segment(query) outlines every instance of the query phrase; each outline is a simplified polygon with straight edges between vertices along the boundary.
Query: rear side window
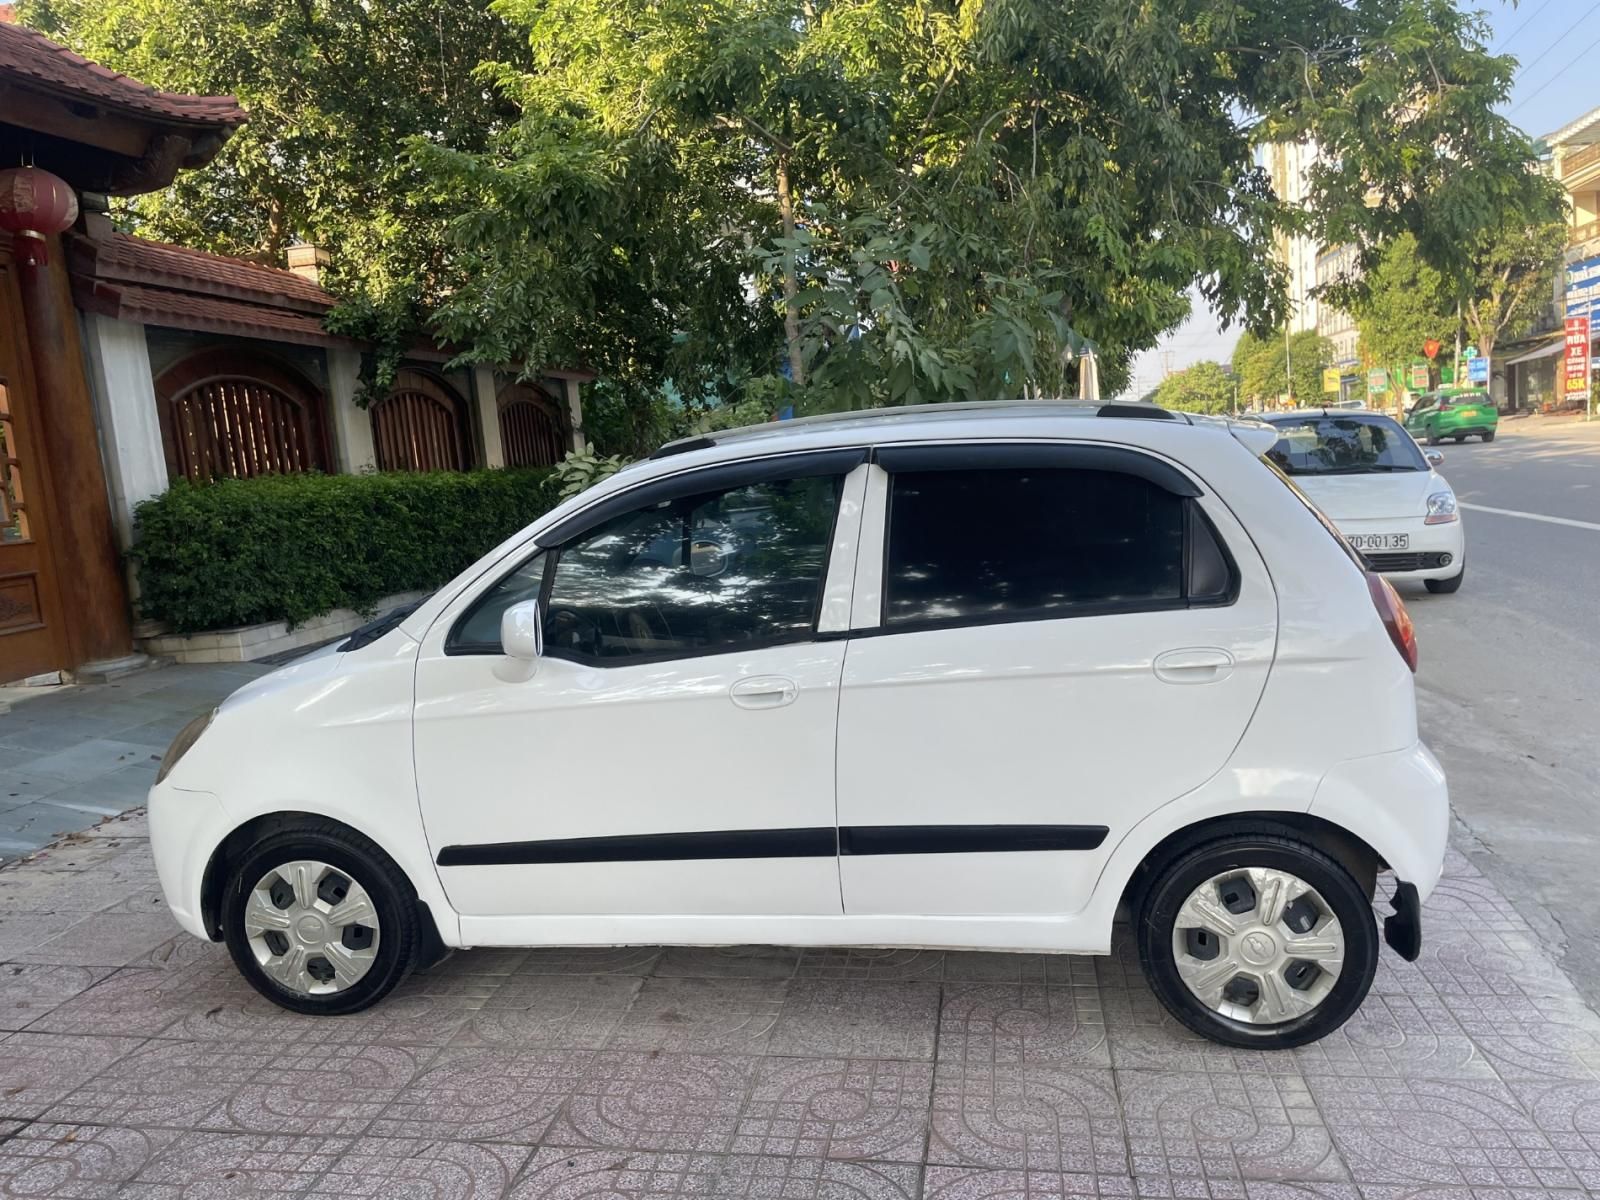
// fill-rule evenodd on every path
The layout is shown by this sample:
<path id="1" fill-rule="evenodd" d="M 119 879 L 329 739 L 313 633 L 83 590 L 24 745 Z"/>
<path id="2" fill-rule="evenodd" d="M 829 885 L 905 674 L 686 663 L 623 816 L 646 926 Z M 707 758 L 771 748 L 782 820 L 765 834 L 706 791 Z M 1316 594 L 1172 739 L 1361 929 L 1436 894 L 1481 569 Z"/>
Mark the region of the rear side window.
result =
<path id="1" fill-rule="evenodd" d="M 1226 600 L 1235 577 L 1225 549 L 1195 504 L 1147 479 L 1116 471 L 1042 467 L 1038 468 L 911 471 L 891 475 L 883 620 L 886 627 L 995 622 L 1181 606 L 1189 602 Z"/>

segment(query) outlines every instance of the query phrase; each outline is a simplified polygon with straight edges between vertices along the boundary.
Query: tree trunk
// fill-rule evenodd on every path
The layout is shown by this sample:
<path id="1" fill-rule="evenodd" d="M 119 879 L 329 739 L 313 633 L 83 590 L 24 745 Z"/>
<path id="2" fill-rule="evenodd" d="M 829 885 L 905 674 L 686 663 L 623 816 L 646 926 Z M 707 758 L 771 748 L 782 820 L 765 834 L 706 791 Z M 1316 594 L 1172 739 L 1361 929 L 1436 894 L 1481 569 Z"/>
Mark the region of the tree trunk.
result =
<path id="1" fill-rule="evenodd" d="M 784 301 L 784 322 L 787 348 L 793 383 L 799 388 L 806 384 L 805 366 L 800 340 L 800 331 L 797 298 L 798 289 L 795 251 L 792 247 L 786 251 L 782 285 Z M 787 150 L 777 154 L 776 181 L 783 236 L 786 241 L 792 241 L 795 231 L 792 188 L 789 173 L 789 158 Z"/>

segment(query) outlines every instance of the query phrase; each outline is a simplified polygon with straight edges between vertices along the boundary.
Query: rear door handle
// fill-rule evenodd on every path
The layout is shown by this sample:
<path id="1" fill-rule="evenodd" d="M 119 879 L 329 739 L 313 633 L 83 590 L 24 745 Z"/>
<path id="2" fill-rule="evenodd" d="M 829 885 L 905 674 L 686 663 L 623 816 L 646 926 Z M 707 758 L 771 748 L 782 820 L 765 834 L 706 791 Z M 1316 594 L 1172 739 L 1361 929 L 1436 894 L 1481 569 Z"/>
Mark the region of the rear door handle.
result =
<path id="1" fill-rule="evenodd" d="M 729 693 L 734 704 L 746 709 L 761 709 L 783 707 L 793 702 L 798 697 L 798 686 L 793 680 L 779 676 L 759 676 L 740 680 L 731 686 Z"/>
<path id="2" fill-rule="evenodd" d="M 1171 650 L 1158 656 L 1153 663 L 1154 674 L 1165 682 L 1177 684 L 1195 684 L 1216 682 L 1226 678 L 1234 668 L 1234 658 L 1226 651 L 1218 648 L 1196 647 Z"/>

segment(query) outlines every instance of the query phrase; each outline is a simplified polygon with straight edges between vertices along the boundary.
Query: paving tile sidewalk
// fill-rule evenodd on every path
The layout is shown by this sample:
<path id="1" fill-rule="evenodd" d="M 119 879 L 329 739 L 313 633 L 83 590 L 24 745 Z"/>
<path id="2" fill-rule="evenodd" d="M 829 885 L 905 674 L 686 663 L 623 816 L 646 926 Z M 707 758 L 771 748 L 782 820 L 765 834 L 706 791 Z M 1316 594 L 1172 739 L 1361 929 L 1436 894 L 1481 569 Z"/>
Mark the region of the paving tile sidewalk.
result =
<path id="1" fill-rule="evenodd" d="M 1201 1041 L 1167 1021 L 1142 981 L 1125 937 L 1110 958 L 796 948 L 479 951 L 458 954 L 363 1015 L 310 1019 L 277 1010 L 242 983 L 222 950 L 179 934 L 162 906 L 141 814 L 128 814 L 0 871 L 0 1197 L 431 1197 L 440 1200 L 706 1197 L 715 1200 L 1063 1200 L 1076 1196 L 1218 1200 L 1537 1200 L 1600 1193 L 1600 1026 L 1505 899 L 1461 855 L 1451 854 L 1446 880 L 1427 907 L 1425 957 L 1413 966 L 1386 955 L 1372 997 L 1348 1027 L 1317 1045 L 1284 1054 L 1230 1050 Z"/>
<path id="2" fill-rule="evenodd" d="M 28 853 L 56 839 L 144 803 L 161 754 L 182 725 L 246 682 L 271 669 L 246 663 L 169 667 L 132 676 L 110 684 L 35 688 L 0 687 L 0 863 Z"/>

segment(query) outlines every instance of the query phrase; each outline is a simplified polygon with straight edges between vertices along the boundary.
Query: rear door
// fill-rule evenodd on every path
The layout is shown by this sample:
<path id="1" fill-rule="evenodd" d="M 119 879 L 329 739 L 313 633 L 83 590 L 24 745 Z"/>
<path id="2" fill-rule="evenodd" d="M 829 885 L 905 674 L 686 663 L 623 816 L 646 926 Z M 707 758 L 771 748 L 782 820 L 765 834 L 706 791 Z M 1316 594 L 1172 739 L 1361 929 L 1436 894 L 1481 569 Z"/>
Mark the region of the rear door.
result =
<path id="1" fill-rule="evenodd" d="M 1077 911 L 1089 897 L 1105 854 L 1146 814 L 1199 785 L 1222 767 L 1245 730 L 1263 688 L 1276 640 L 1276 600 L 1262 562 L 1229 510 L 1170 462 L 1126 447 L 1028 444 L 882 448 L 869 487 L 850 644 L 841 687 L 838 777 L 842 888 L 848 914 L 1033 914 Z"/>

